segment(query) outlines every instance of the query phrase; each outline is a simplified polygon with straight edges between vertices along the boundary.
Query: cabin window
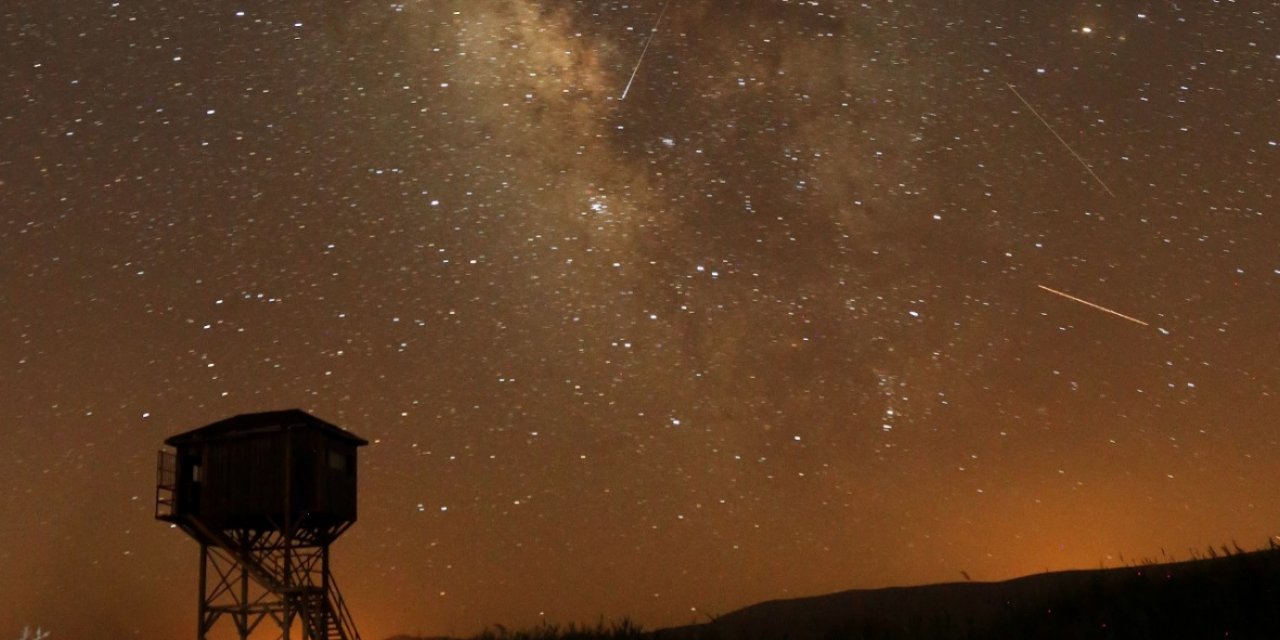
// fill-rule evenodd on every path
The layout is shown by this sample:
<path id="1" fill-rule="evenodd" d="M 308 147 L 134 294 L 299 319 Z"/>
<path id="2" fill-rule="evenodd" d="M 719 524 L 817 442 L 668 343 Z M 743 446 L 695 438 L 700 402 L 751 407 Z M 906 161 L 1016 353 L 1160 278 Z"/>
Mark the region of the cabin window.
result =
<path id="1" fill-rule="evenodd" d="M 346 471 L 348 468 L 348 463 L 347 456 L 341 451 L 330 449 L 327 453 L 328 468 L 335 471 Z"/>
<path id="2" fill-rule="evenodd" d="M 192 482 L 197 483 L 201 482 L 201 468 L 199 464 L 195 464 L 191 466 L 192 472 L 192 476 L 191 478 Z"/>

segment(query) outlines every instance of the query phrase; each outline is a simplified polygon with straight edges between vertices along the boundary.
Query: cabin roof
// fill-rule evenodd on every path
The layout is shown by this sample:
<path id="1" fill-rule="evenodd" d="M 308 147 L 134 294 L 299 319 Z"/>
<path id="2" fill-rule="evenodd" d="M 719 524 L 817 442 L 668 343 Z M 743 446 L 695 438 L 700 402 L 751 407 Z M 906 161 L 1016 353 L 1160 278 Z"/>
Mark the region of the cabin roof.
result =
<path id="1" fill-rule="evenodd" d="M 237 415 L 193 430 L 171 436 L 164 441 L 167 446 L 178 446 L 201 442 L 214 441 L 246 435 L 284 431 L 292 429 L 309 429 L 319 431 L 327 435 L 353 443 L 357 446 L 365 446 L 369 442 L 351 433 L 299 409 L 281 410 Z"/>

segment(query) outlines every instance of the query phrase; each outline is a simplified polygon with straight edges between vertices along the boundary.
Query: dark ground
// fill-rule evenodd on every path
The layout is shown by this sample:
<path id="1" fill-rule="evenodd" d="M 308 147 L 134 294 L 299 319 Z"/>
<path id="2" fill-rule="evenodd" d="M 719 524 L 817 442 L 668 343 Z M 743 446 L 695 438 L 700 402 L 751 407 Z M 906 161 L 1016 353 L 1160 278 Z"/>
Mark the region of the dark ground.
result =
<path id="1" fill-rule="evenodd" d="M 546 628 L 514 632 L 500 627 L 477 640 L 592 640 L 596 639 L 697 640 L 877 640 L 1077 639 L 1200 639 L 1215 638 L 1280 639 L 1280 548 L 1251 552 L 1225 547 L 1199 552 L 1206 557 L 1190 561 L 1162 563 L 1151 561 L 1123 568 L 1048 573 L 993 583 L 968 582 L 873 590 L 855 590 L 815 597 L 765 602 L 732 612 L 705 624 L 646 632 L 627 621 L 584 628 Z"/>

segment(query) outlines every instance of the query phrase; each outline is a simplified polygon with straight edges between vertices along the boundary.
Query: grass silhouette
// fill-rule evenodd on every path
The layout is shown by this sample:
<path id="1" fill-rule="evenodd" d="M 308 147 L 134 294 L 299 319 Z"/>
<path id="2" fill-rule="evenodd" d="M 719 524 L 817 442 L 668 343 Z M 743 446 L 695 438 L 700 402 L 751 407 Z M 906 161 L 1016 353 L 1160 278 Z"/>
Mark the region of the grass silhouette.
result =
<path id="1" fill-rule="evenodd" d="M 594 627 L 586 626 L 579 627 L 572 624 L 565 627 L 549 624 L 527 630 L 511 631 L 500 625 L 474 636 L 472 640 L 634 640 L 651 638 L 652 634 L 645 632 L 641 626 L 625 618 L 619 621 L 606 623 L 602 619 Z"/>

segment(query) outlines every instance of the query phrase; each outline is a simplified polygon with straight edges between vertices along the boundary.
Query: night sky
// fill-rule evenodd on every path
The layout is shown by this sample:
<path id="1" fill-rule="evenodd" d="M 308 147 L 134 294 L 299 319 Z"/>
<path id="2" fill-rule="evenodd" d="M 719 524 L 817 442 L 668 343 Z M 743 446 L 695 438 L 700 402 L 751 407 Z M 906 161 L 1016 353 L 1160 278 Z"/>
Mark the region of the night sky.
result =
<path id="1" fill-rule="evenodd" d="M 0 8 L 0 302 L 0 637 L 40 624 L 57 638 L 184 637 L 195 631 L 197 544 L 153 517 L 155 453 L 164 437 L 243 412 L 300 407 L 372 441 L 360 456 L 361 520 L 334 548 L 336 576 L 366 639 L 630 616 L 648 627 L 685 623 L 765 599 L 922 582 L 1000 579 L 1052 569 L 1108 566 L 1233 540 L 1254 549 L 1280 530 L 1280 3 L 1271 0 L 1154 2 L 670 0 L 549 0 L 7 1 Z"/>

